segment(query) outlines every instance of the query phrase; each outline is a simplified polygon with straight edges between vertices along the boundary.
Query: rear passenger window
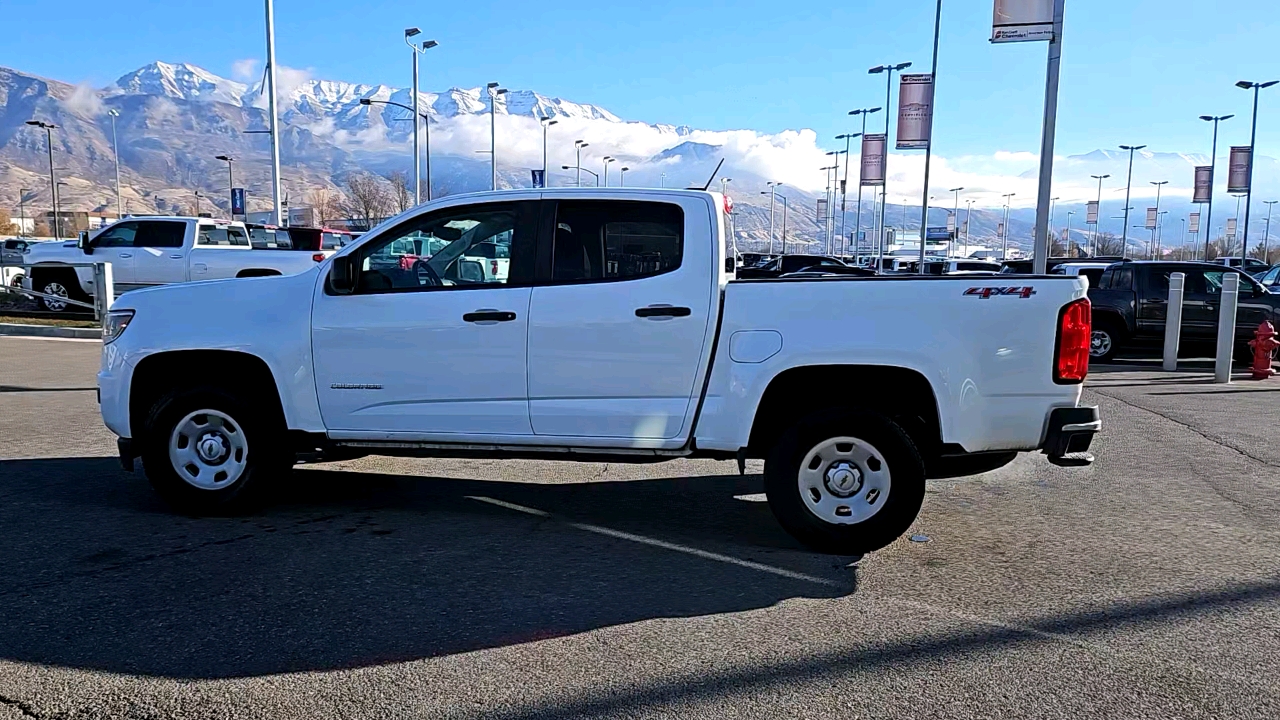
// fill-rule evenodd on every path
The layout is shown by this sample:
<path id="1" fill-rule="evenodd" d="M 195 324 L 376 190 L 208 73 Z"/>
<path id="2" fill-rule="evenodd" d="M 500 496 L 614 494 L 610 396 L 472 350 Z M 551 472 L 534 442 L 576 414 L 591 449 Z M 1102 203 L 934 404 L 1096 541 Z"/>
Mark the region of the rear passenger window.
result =
<path id="1" fill-rule="evenodd" d="M 199 229 L 198 244 L 208 246 L 250 246 L 249 239 L 241 228 L 209 226 L 202 225 Z"/>
<path id="2" fill-rule="evenodd" d="M 631 279 L 651 276 L 673 271 L 680 266 L 683 249 L 683 211 L 677 204 L 616 201 L 572 201 L 558 203 L 552 255 L 552 279 L 557 282 Z"/>
<path id="3" fill-rule="evenodd" d="M 178 248 L 182 247 L 187 224 L 179 222 L 153 221 L 139 222 L 139 228 L 134 240 L 134 247 L 173 248 Z"/>

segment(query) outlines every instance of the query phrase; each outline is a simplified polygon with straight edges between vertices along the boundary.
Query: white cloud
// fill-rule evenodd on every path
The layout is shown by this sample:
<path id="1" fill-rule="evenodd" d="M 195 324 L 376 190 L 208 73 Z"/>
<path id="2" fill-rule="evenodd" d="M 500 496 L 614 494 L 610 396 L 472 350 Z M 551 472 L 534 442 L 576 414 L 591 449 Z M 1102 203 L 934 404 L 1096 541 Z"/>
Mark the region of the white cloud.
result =
<path id="1" fill-rule="evenodd" d="M 257 58 L 247 58 L 238 60 L 232 62 L 232 73 L 233 79 L 247 83 L 256 81 L 258 78 L 258 69 L 260 62 Z"/>
<path id="2" fill-rule="evenodd" d="M 64 103 L 67 108 L 76 113 L 89 116 L 99 115 L 103 110 L 103 103 L 97 92 L 88 83 L 81 83 L 75 87 Z"/>

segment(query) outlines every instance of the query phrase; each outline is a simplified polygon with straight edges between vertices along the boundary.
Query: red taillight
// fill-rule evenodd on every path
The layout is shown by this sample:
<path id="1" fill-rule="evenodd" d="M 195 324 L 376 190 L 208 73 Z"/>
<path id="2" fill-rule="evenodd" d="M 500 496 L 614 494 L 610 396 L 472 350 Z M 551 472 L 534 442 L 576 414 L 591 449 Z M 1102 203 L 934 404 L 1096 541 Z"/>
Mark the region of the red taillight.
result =
<path id="1" fill-rule="evenodd" d="M 325 259 L 325 255 L 322 253 L 316 253 L 312 256 L 314 261 L 318 263 L 321 262 Z"/>
<path id="2" fill-rule="evenodd" d="M 1068 303 L 1060 313 L 1055 359 L 1054 382 L 1060 384 L 1071 384 L 1083 382 L 1088 372 L 1091 341 L 1091 308 L 1089 300 L 1085 298 Z"/>

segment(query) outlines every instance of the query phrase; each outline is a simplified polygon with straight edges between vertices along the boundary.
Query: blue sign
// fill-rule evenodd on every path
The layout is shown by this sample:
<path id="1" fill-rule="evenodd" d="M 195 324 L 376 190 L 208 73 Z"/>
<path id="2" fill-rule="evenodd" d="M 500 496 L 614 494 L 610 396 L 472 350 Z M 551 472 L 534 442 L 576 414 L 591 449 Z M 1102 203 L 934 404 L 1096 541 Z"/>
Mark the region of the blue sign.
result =
<path id="1" fill-rule="evenodd" d="M 951 234 L 947 227 L 943 226 L 941 227 L 927 227 L 926 232 L 926 241 L 933 240 L 945 241 L 951 239 Z"/>
<path id="2" fill-rule="evenodd" d="M 245 207 L 246 203 L 245 188 L 231 188 L 231 213 L 233 216 L 238 215 L 246 215 Z"/>
<path id="3" fill-rule="evenodd" d="M 544 171 L 540 169 L 535 169 L 531 170 L 532 178 L 532 187 L 536 189 L 546 188 Z"/>

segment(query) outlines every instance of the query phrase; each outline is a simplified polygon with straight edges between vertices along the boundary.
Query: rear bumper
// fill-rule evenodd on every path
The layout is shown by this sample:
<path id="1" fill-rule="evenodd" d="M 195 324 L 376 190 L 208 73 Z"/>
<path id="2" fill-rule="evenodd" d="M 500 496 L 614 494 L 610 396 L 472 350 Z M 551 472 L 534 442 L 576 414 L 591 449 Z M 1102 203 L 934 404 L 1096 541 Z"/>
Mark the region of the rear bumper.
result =
<path id="1" fill-rule="evenodd" d="M 1087 461 L 1087 454 L 1094 436 L 1101 428 L 1100 414 L 1096 406 L 1057 408 L 1051 411 L 1048 417 L 1045 439 L 1041 449 L 1051 462 L 1057 464 L 1072 465 Z"/>

